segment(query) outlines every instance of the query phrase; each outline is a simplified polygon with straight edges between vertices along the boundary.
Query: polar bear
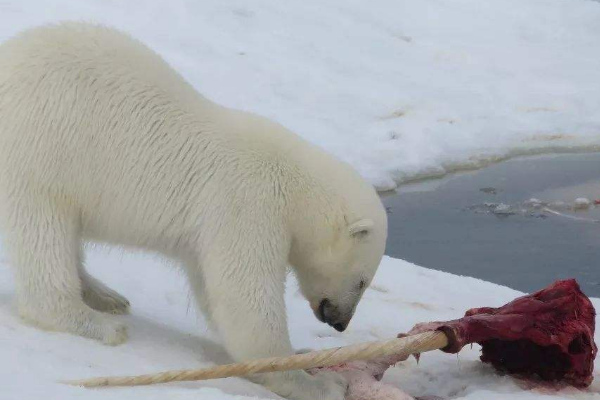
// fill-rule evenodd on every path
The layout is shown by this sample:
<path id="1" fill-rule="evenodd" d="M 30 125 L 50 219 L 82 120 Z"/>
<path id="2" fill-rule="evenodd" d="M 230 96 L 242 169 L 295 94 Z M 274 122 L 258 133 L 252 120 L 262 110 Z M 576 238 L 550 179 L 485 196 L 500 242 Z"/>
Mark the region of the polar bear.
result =
<path id="1" fill-rule="evenodd" d="M 231 356 L 237 360 L 293 354 L 287 326 L 283 289 L 289 265 L 297 277 L 302 291 L 318 319 L 341 331 L 346 328 L 364 291 L 373 278 L 384 252 L 388 219 L 377 193 L 354 169 L 276 123 L 262 117 L 217 105 L 199 94 L 154 52 L 122 32 L 98 25 L 71 22 L 31 29 L 0 45 L 0 214 L 7 254 L 16 272 L 18 312 L 23 319 L 45 329 L 69 332 L 115 345 L 126 340 L 126 328 L 109 313 L 127 313 L 129 304 L 125 298 L 89 275 L 84 268 L 82 241 L 94 241 L 157 251 L 180 261 L 200 308 L 214 326 Z M 342 400 L 346 383 L 331 374 L 311 376 L 302 371 L 260 375 L 253 378 L 280 395 L 299 400 Z"/>

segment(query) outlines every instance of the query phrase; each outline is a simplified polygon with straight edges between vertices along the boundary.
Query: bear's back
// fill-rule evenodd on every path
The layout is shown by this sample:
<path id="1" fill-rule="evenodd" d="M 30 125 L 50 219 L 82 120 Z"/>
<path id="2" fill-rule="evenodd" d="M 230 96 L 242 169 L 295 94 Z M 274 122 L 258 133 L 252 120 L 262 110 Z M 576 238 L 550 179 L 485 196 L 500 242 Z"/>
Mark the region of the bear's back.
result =
<path id="1" fill-rule="evenodd" d="M 66 22 L 61 24 L 44 26 L 28 30 L 0 45 L 0 87 L 13 84 L 17 81 L 30 84 L 31 89 L 39 89 L 44 78 L 61 76 L 65 79 L 81 85 L 97 79 L 105 79 L 109 89 L 125 89 L 118 87 L 117 83 L 122 85 L 143 83 L 167 94 L 173 95 L 173 99 L 184 97 L 187 105 L 191 100 L 194 102 L 201 98 L 186 81 L 157 54 L 140 41 L 120 31 L 100 25 L 72 22 Z M 114 82 L 114 88 L 109 84 Z"/>
<path id="2" fill-rule="evenodd" d="M 43 173 L 43 181 L 76 183 L 79 176 L 88 182 L 99 174 L 110 176 L 115 187 L 125 171 L 134 172 L 142 167 L 151 168 L 170 152 L 175 152 L 190 141 L 190 126 L 198 122 L 198 116 L 214 115 L 218 107 L 198 94 L 186 81 L 155 53 L 138 41 L 118 31 L 100 26 L 81 23 L 67 23 L 32 29 L 0 45 L 0 144 L 1 162 L 10 163 L 10 169 L 28 173 L 31 178 Z M 219 137 L 207 137 L 215 131 L 198 128 L 194 130 L 204 135 L 202 139 L 214 142 Z M 112 171 L 107 165 L 115 165 Z"/>
<path id="3" fill-rule="evenodd" d="M 219 180 L 236 178 L 225 170 L 211 171 L 216 166 L 228 165 L 224 159 L 231 156 L 231 143 L 236 139 L 212 128 L 211 118 L 222 114 L 222 108 L 202 97 L 160 57 L 141 43 L 125 34 L 105 27 L 79 23 L 65 24 L 31 29 L 0 45 L 0 190 L 4 193 L 35 192 L 61 198 L 81 209 L 83 213 L 100 218 L 110 215 L 121 226 L 148 223 L 148 214 L 166 219 L 173 218 L 169 210 L 183 214 L 191 198 L 199 195 L 198 188 L 213 185 L 212 191 Z"/>

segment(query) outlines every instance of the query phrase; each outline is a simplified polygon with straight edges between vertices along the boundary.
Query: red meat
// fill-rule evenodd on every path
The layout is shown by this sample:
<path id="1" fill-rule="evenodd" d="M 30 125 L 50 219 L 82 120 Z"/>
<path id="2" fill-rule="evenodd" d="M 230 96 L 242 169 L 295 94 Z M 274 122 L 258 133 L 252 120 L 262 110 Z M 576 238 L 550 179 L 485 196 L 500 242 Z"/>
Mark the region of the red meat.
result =
<path id="1" fill-rule="evenodd" d="M 477 308 L 467 311 L 464 318 L 452 321 L 419 324 L 408 334 L 412 334 L 433 330 L 441 330 L 448 336 L 450 344 L 442 351 L 456 353 L 467 344 L 478 342 L 482 347 L 481 361 L 492 364 L 498 370 L 523 376 L 536 376 L 544 380 L 555 381 L 564 381 L 575 386 L 584 387 L 592 382 L 593 363 L 598 349 L 594 341 L 595 311 L 591 302 L 581 291 L 575 280 L 557 281 L 543 290 L 519 298 L 499 308 Z"/>

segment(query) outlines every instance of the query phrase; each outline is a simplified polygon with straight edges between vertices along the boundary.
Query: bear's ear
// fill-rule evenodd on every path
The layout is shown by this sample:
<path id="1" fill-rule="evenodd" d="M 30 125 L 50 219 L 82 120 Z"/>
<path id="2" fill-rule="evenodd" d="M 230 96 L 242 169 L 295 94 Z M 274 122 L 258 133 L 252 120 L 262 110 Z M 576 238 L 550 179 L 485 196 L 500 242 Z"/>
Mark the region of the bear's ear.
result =
<path id="1" fill-rule="evenodd" d="M 374 226 L 374 222 L 370 219 L 362 219 L 358 221 L 351 224 L 348 228 L 350 235 L 357 238 L 361 238 L 367 235 Z"/>

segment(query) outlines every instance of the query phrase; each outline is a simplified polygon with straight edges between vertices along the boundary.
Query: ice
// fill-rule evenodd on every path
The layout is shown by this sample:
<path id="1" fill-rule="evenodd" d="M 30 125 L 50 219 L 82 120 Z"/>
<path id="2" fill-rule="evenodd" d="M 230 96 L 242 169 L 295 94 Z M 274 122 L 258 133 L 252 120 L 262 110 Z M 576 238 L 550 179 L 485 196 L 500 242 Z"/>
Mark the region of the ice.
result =
<path id="1" fill-rule="evenodd" d="M 535 209 L 538 209 L 544 206 L 546 204 L 540 200 L 536 198 L 531 198 L 524 203 L 524 205 Z"/>
<path id="2" fill-rule="evenodd" d="M 581 197 L 574 200 L 573 207 L 576 210 L 583 210 L 587 209 L 592 205 L 591 201 L 587 198 L 586 198 Z"/>
<path id="3" fill-rule="evenodd" d="M 515 212 L 511 207 L 510 205 L 502 203 L 501 203 L 495 207 L 493 211 L 494 214 L 501 215 L 511 215 L 515 213 Z"/>

